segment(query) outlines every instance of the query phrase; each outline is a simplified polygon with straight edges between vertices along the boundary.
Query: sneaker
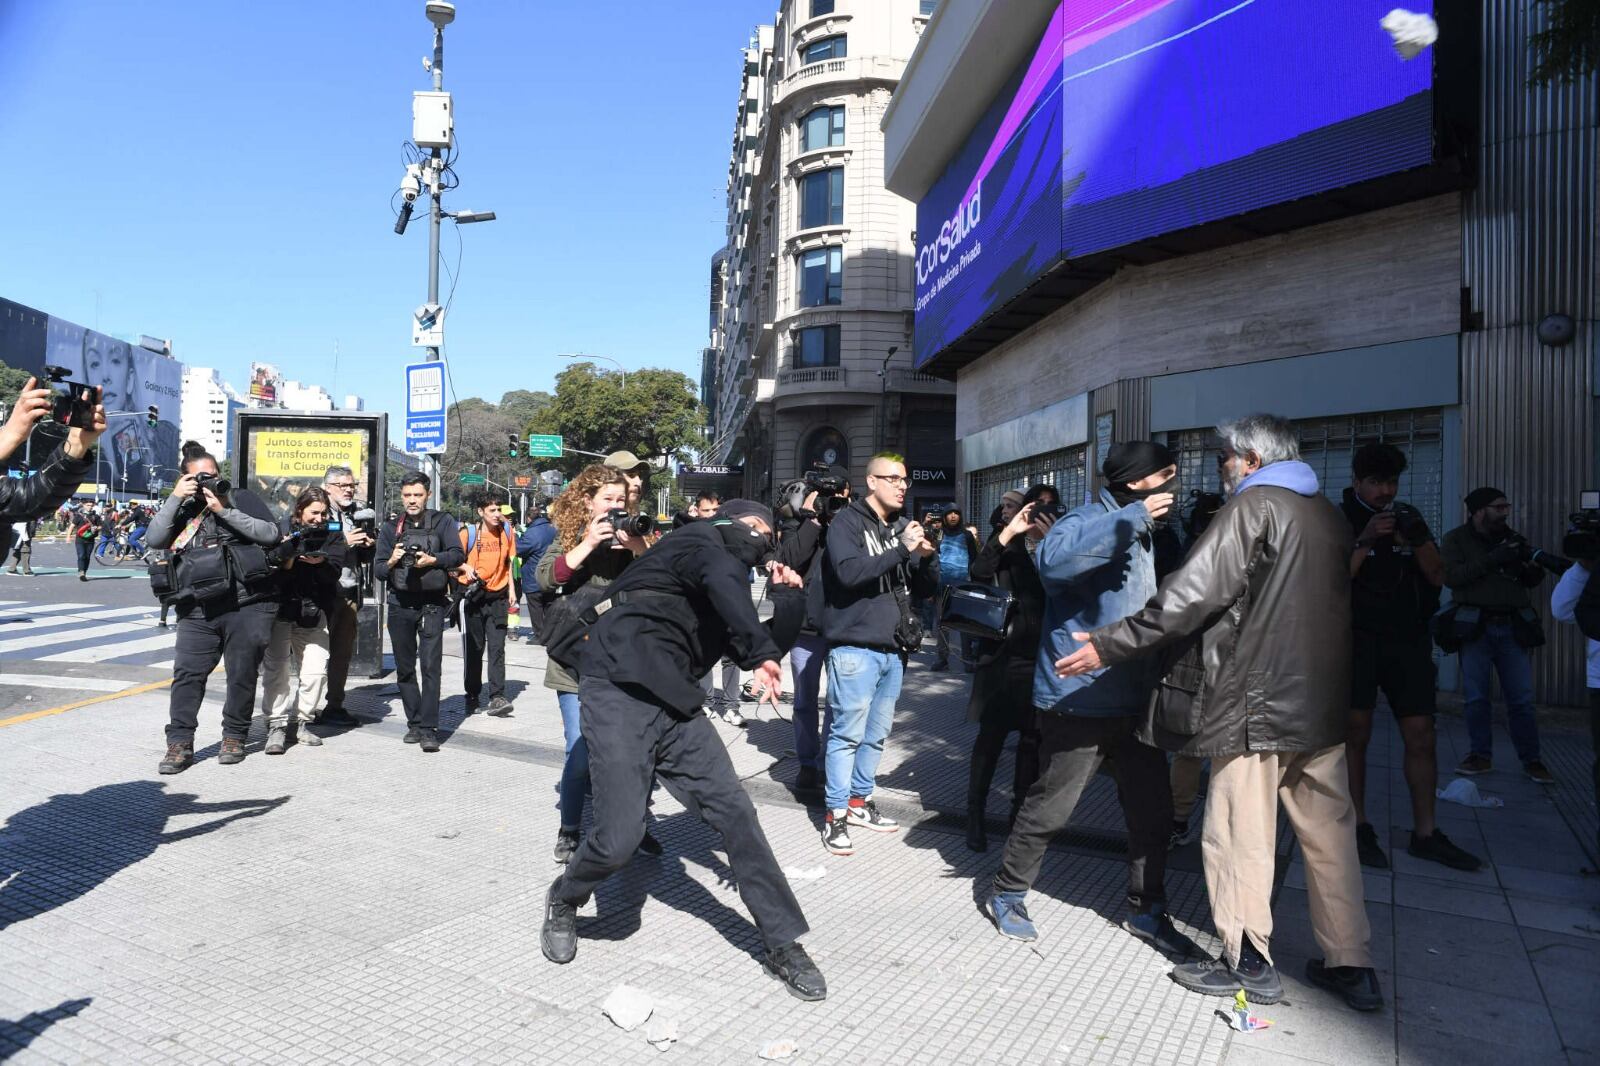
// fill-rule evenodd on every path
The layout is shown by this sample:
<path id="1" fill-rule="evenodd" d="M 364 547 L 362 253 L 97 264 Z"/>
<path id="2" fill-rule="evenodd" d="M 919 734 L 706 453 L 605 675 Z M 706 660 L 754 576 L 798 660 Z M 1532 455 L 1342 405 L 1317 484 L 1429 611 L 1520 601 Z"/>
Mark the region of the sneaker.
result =
<path id="1" fill-rule="evenodd" d="M 1372 968 L 1338 967 L 1326 967 L 1323 959 L 1311 959 L 1307 962 L 1305 974 L 1310 983 L 1341 996 L 1350 1007 L 1359 1011 L 1374 1011 L 1383 1008 L 1384 1002 L 1375 972 Z"/>
<path id="2" fill-rule="evenodd" d="M 440 749 L 440 742 L 435 730 L 428 728 L 418 729 L 418 743 L 422 751 L 428 753 L 437 753 Z"/>
<path id="3" fill-rule="evenodd" d="M 403 738 L 403 742 L 407 744 L 417 744 L 420 740 L 420 731 L 415 727 L 409 727 Z"/>
<path id="4" fill-rule="evenodd" d="M 857 825 L 872 831 L 887 833 L 897 832 L 900 828 L 898 822 L 880 813 L 872 798 L 852 797 L 849 802 L 847 818 L 850 824 Z"/>
<path id="5" fill-rule="evenodd" d="M 817 768 L 813 766 L 801 766 L 798 770 L 794 787 L 797 792 L 815 793 L 821 790 L 821 782 L 819 773 Z"/>
<path id="6" fill-rule="evenodd" d="M 309 719 L 299 723 L 298 736 L 298 742 L 310 746 L 321 746 L 323 741 L 311 728 L 312 723 Z"/>
<path id="7" fill-rule="evenodd" d="M 480 708 L 478 697 L 471 695 L 464 696 L 464 708 L 466 716 L 476 713 Z"/>
<path id="8" fill-rule="evenodd" d="M 1037 940 L 1038 933 L 1026 910 L 1024 892 L 995 893 L 986 903 L 985 909 L 1002 935 L 1015 940 L 1030 942 Z"/>
<path id="9" fill-rule="evenodd" d="M 356 725 L 360 722 L 341 705 L 330 704 L 317 719 L 329 725 L 346 726 Z"/>
<path id="10" fill-rule="evenodd" d="M 33 576 L 34 572 L 30 569 L 23 569 L 21 573 L 25 576 Z"/>
<path id="11" fill-rule="evenodd" d="M 288 733 L 286 727 L 274 727 L 269 730 L 268 737 L 264 749 L 264 754 L 271 755 L 284 755 L 288 745 Z"/>
<path id="12" fill-rule="evenodd" d="M 842 810 L 828 813 L 821 835 L 824 847 L 831 853 L 837 855 L 853 855 L 853 846 L 849 836 L 847 827 L 848 817 Z"/>
<path id="13" fill-rule="evenodd" d="M 820 1001 L 825 999 L 827 994 L 826 982 L 819 969 L 802 946 L 796 942 L 770 950 L 762 958 L 763 967 L 771 975 L 783 983 L 792 996 L 807 1001 Z"/>
<path id="14" fill-rule="evenodd" d="M 1555 784 L 1555 778 L 1539 759 L 1524 763 L 1524 772 L 1529 778 L 1537 783 L 1544 785 Z"/>
<path id="15" fill-rule="evenodd" d="M 740 712 L 737 707 L 730 707 L 722 712 L 721 717 L 722 721 L 737 728 L 747 728 L 748 722 Z"/>
<path id="16" fill-rule="evenodd" d="M 1169 957 L 1177 961 L 1203 957 L 1203 953 L 1196 943 L 1177 928 L 1163 908 L 1155 908 L 1144 912 L 1130 914 L 1121 922 L 1121 927 L 1138 939 L 1151 945 Z"/>
<path id="17" fill-rule="evenodd" d="M 1170 979 L 1187 990 L 1210 996 L 1232 996 L 1242 989 L 1249 1002 L 1260 1004 L 1275 1004 L 1283 998 L 1282 983 L 1274 967 L 1263 961 L 1252 967 L 1237 969 L 1220 960 L 1205 960 L 1180 964 L 1169 973 Z"/>
<path id="18" fill-rule="evenodd" d="M 20 571 L 15 567 L 11 567 L 6 570 L 6 574 L 16 575 Z"/>
<path id="19" fill-rule="evenodd" d="M 1482 867 L 1482 861 L 1477 857 L 1455 845 L 1437 828 L 1429 837 L 1420 838 L 1413 832 L 1407 853 L 1417 858 L 1436 862 L 1449 867 L 1465 871 L 1475 871 Z"/>
<path id="20" fill-rule="evenodd" d="M 1187 822 L 1174 819 L 1171 823 L 1171 828 L 1168 843 L 1168 851 L 1173 850 L 1186 844 L 1189 828 Z"/>
<path id="21" fill-rule="evenodd" d="M 1356 838 L 1360 865 L 1376 869 L 1390 869 L 1390 863 L 1382 849 L 1374 827 L 1369 823 L 1359 823 L 1356 830 Z"/>
<path id="22" fill-rule="evenodd" d="M 244 740 L 237 738 L 224 738 L 221 743 L 218 761 L 221 765 L 234 765 L 244 761 L 245 755 Z"/>
<path id="23" fill-rule="evenodd" d="M 192 743 L 170 743 L 164 756 L 158 765 L 158 772 L 162 775 L 174 775 L 180 773 L 193 764 L 193 747 Z"/>
<path id="24" fill-rule="evenodd" d="M 1492 763 L 1489 757 L 1470 753 L 1456 768 L 1457 773 L 1467 775 L 1476 775 L 1488 772 L 1492 769 Z"/>
<path id="25" fill-rule="evenodd" d="M 89 580 L 88 575 L 84 573 L 80 573 L 78 579 L 81 581 L 86 582 Z"/>
<path id="26" fill-rule="evenodd" d="M 513 704 L 502 695 L 497 695 L 490 699 L 486 708 L 486 713 L 492 716 L 503 717 L 510 714 L 513 709 Z"/>
<path id="27" fill-rule="evenodd" d="M 158 621 L 157 627 L 164 630 L 170 628 L 168 623 L 164 621 Z"/>
<path id="28" fill-rule="evenodd" d="M 663 855 L 664 849 L 660 842 L 647 830 L 641 838 L 636 850 L 641 853 L 655 857 Z"/>
<path id="29" fill-rule="evenodd" d="M 550 961 L 559 964 L 565 964 L 572 961 L 576 953 L 576 929 L 577 909 L 569 903 L 555 899 L 553 894 L 558 881 L 553 883 L 547 896 L 545 916 L 540 937 L 542 954 Z"/>
<path id="30" fill-rule="evenodd" d="M 569 863 L 580 842 L 580 831 L 576 829 L 559 829 L 554 851 L 554 861 L 560 864 L 565 864 Z"/>

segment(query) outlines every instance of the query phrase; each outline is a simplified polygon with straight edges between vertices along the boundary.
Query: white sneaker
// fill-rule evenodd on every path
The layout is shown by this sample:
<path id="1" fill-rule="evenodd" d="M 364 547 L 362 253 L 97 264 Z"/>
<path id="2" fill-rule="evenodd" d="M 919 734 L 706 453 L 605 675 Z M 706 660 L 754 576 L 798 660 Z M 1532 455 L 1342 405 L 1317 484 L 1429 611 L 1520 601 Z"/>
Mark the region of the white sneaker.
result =
<path id="1" fill-rule="evenodd" d="M 825 849 L 836 855 L 853 855 L 853 847 L 847 829 L 848 816 L 841 812 L 833 812 L 828 817 L 822 830 L 821 836 Z"/>
<path id="2" fill-rule="evenodd" d="M 848 809 L 847 819 L 850 824 L 860 826 L 872 831 L 890 833 L 898 831 L 900 823 L 880 813 L 873 800 L 868 798 L 859 806 L 852 804 Z"/>
<path id="3" fill-rule="evenodd" d="M 738 709 L 730 707 L 722 715 L 722 719 L 725 723 L 738 728 L 747 728 L 748 722 Z"/>

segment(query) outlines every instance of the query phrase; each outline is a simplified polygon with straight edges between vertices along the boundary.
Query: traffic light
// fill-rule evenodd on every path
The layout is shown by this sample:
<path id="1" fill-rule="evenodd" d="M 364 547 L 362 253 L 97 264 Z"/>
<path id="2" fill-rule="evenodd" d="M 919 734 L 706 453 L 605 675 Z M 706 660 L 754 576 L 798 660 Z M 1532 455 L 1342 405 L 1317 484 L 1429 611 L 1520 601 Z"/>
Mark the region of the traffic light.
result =
<path id="1" fill-rule="evenodd" d="M 147 409 L 147 425 L 151 428 L 156 428 L 159 421 L 159 408 L 155 405 L 150 405 Z"/>
<path id="2" fill-rule="evenodd" d="M 511 432 L 508 436 L 508 456 L 514 459 L 519 457 L 519 447 L 522 443 L 518 435 Z"/>

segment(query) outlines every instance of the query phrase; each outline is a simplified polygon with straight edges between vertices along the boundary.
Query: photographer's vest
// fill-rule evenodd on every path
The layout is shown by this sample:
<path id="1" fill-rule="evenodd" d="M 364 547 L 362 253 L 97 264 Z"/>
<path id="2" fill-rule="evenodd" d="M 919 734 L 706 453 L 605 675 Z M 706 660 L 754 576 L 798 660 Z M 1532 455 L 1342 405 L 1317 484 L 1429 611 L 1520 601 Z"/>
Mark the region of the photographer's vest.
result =
<path id="1" fill-rule="evenodd" d="M 447 573 L 435 565 L 419 571 L 411 567 L 397 565 L 389 569 L 388 584 L 392 593 L 402 596 L 437 602 L 445 602 L 449 581 Z M 443 547 L 442 539 L 435 531 L 439 512 L 425 510 L 421 516 L 425 523 L 425 527 L 412 526 L 408 533 L 408 516 L 401 516 L 395 527 L 396 546 L 416 545 L 426 554 L 437 556 Z"/>

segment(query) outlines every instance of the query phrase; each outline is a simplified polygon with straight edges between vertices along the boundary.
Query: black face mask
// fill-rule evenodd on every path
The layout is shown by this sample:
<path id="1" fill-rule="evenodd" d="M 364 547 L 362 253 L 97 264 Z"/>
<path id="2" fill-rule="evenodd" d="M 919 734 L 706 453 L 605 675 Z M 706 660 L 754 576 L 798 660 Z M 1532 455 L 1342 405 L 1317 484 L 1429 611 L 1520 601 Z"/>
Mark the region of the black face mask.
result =
<path id="1" fill-rule="evenodd" d="M 1179 478 L 1175 475 L 1154 488 L 1135 490 L 1125 485 L 1116 485 L 1108 486 L 1110 493 L 1120 506 L 1127 506 L 1133 503 L 1142 501 L 1154 495 L 1166 493 L 1175 496 L 1174 506 L 1161 521 L 1165 521 L 1176 513 L 1176 500 L 1181 488 Z"/>
<path id="2" fill-rule="evenodd" d="M 715 523 L 726 547 L 746 567 L 760 567 L 775 554 L 775 548 L 769 535 L 762 533 L 750 526 L 733 520 L 722 520 Z"/>

